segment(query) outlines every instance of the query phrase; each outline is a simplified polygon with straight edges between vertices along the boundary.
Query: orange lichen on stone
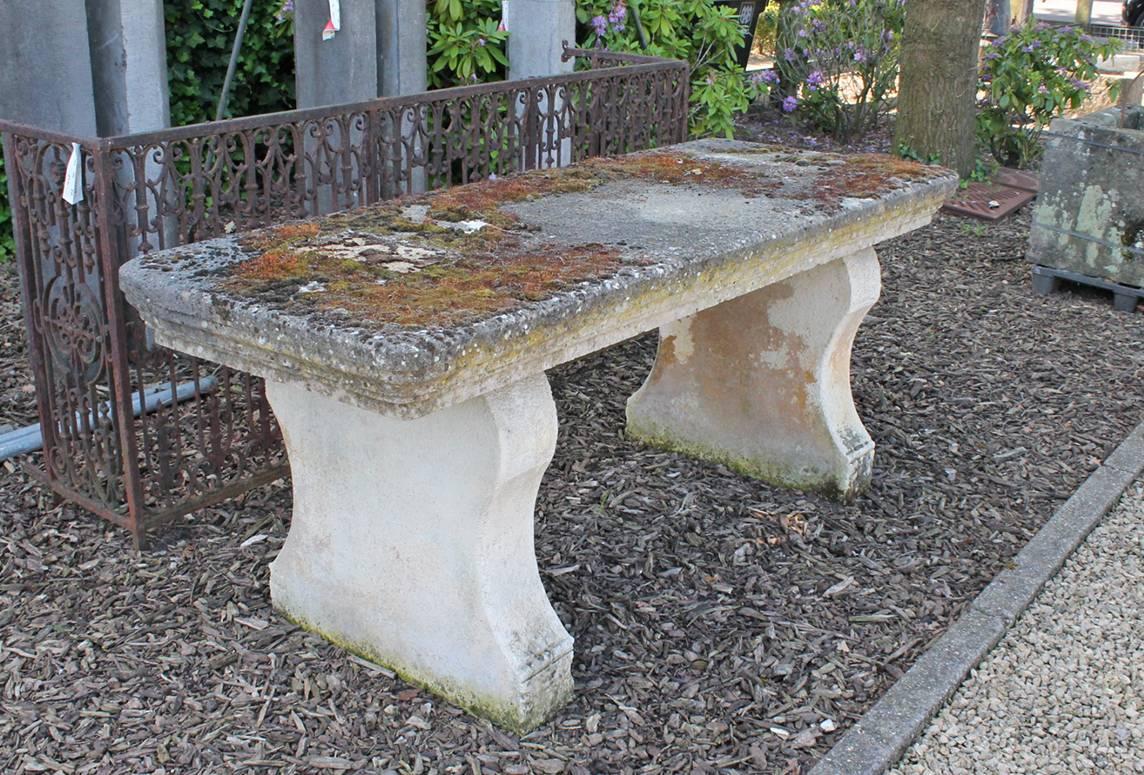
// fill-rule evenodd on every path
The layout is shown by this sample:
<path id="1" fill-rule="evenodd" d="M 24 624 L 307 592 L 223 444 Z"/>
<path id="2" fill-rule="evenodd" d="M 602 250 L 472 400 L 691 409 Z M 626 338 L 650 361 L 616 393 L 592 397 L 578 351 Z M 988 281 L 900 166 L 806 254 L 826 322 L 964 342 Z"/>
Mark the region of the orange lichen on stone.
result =
<path id="1" fill-rule="evenodd" d="M 314 302 L 323 309 L 344 309 L 375 322 L 419 327 L 458 325 L 487 315 L 511 310 L 526 302 L 541 300 L 577 282 L 609 276 L 621 266 L 618 250 L 603 245 L 587 244 L 568 248 L 560 255 L 529 253 L 508 256 L 502 259 L 466 259 L 446 267 L 431 267 L 424 271 L 401 276 L 385 283 L 356 289 L 347 294 L 324 295 Z"/>
<path id="2" fill-rule="evenodd" d="M 826 205 L 837 205 L 842 198 L 874 198 L 895 188 L 894 181 L 924 180 L 944 173 L 942 168 L 924 165 L 918 162 L 890 155 L 869 153 L 845 156 L 839 164 L 832 167 L 829 174 L 822 175 L 809 197 Z"/>
<path id="3" fill-rule="evenodd" d="M 554 170 L 534 171 L 509 177 L 476 182 L 436 192 L 427 198 L 431 217 L 453 222 L 478 218 L 499 227 L 509 227 L 517 221 L 515 217 L 498 210 L 501 205 L 525 201 L 553 194 L 589 191 L 604 181 L 580 167 Z"/>
<path id="4" fill-rule="evenodd" d="M 619 248 L 595 244 L 557 247 L 533 238 L 525 224 L 502 206 L 552 195 L 590 191 L 607 182 L 629 180 L 668 185 L 736 189 L 750 198 L 774 192 L 788 197 L 783 179 L 754 164 L 731 164 L 668 151 L 659 151 L 630 156 L 590 159 L 573 168 L 534 171 L 507 178 L 488 180 L 256 233 L 240 243 L 256 255 L 232 269 L 222 288 L 268 302 L 323 311 L 341 310 L 375 323 L 422 327 L 459 324 L 545 298 L 582 281 L 610 276 L 622 266 Z M 892 188 L 892 182 L 932 176 L 936 171 L 910 161 L 873 153 L 809 163 L 808 182 L 790 197 L 834 206 L 844 197 L 874 197 Z"/>
<path id="5" fill-rule="evenodd" d="M 303 256 L 290 250 L 277 249 L 268 251 L 251 260 L 244 262 L 235 268 L 233 276 L 249 281 L 280 281 L 296 278 L 305 274 L 309 268 L 308 262 L 304 260 Z"/>
<path id="6" fill-rule="evenodd" d="M 596 244 L 560 246 L 525 241 L 523 227 L 513 218 L 506 229 L 493 224 L 498 201 L 521 201 L 539 190 L 582 190 L 584 177 L 572 177 L 573 185 L 545 179 L 520 186 L 520 181 L 490 181 L 461 189 L 445 200 L 457 221 L 482 220 L 487 224 L 473 232 L 442 226 L 432 220 L 412 221 L 406 214 L 410 204 L 401 202 L 333 215 L 319 221 L 274 228 L 245 238 L 241 244 L 247 250 L 264 252 L 233 267 L 219 287 L 264 302 L 328 312 L 339 310 L 375 323 L 422 327 L 459 324 L 545 298 L 580 281 L 610 276 L 622 266 L 618 248 Z M 441 194 L 411 202 L 434 206 Z"/>
<path id="7" fill-rule="evenodd" d="M 741 188 L 746 194 L 754 195 L 778 187 L 781 182 L 761 180 L 757 169 L 701 159 L 685 154 L 658 151 L 617 157 L 596 157 L 584 160 L 572 168 L 532 171 L 506 178 L 476 182 L 434 193 L 425 200 L 431 206 L 430 215 L 440 220 L 457 221 L 478 218 L 502 227 L 511 227 L 518 219 L 499 209 L 502 205 L 525 201 L 549 195 L 589 191 L 609 181 L 635 179 L 674 185 L 694 184 Z"/>
<path id="8" fill-rule="evenodd" d="M 253 250 L 262 250 L 285 249 L 292 245 L 308 240 L 318 235 L 320 228 L 316 222 L 299 222 L 273 227 L 257 232 L 246 239 L 243 244 Z"/>
<path id="9" fill-rule="evenodd" d="M 596 171 L 606 178 L 633 178 L 677 185 L 689 183 L 734 185 L 757 182 L 758 173 L 743 167 L 699 159 L 691 156 L 666 152 L 653 152 L 645 154 L 616 157 L 600 157 L 589 159 L 581 163 L 581 167 Z"/>
<path id="10" fill-rule="evenodd" d="M 618 249 L 596 243 L 566 247 L 559 252 L 540 250 L 513 250 L 504 255 L 483 254 L 462 256 L 407 272 L 386 271 L 385 264 L 330 261 L 315 250 L 293 259 L 299 264 L 285 267 L 266 255 L 245 263 L 221 287 L 267 301 L 298 304 L 321 311 L 343 310 L 368 321 L 418 327 L 455 325 L 514 308 L 526 302 L 541 300 L 575 283 L 612 275 L 622 266 Z M 321 289 L 302 294 L 281 287 L 286 280 L 303 280 L 321 285 Z"/>

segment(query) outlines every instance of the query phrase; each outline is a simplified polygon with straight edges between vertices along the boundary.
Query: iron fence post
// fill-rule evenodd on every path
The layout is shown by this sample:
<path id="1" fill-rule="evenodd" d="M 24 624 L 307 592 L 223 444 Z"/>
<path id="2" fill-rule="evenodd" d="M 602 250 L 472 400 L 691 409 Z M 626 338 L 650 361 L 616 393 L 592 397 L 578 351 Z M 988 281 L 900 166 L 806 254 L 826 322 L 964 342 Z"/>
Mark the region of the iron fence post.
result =
<path id="1" fill-rule="evenodd" d="M 94 146 L 95 196 L 94 209 L 98 232 L 100 262 L 111 354 L 111 395 L 112 421 L 119 436 L 129 529 L 132 533 L 137 549 L 143 549 L 146 533 L 146 516 L 142 489 L 140 465 L 133 418 L 130 370 L 128 355 L 128 335 L 125 318 L 126 304 L 119 290 L 120 241 L 117 237 L 113 220 L 114 183 L 113 154 L 110 141 L 102 138 Z"/>

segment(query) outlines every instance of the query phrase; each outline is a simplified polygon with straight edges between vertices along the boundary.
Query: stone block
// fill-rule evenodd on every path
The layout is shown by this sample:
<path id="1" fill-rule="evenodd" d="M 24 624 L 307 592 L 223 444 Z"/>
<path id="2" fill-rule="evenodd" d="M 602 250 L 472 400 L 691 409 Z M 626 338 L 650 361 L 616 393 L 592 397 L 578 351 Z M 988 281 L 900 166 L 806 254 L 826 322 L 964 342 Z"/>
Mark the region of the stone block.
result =
<path id="1" fill-rule="evenodd" d="M 1047 138 L 1040 191 L 1033 215 L 1028 260 L 1036 264 L 1071 271 L 1125 285 L 1144 286 L 1144 139 L 1144 111 L 1133 109 L 1129 128 L 1119 128 L 1120 109 L 1110 109 L 1076 119 L 1054 120 Z"/>

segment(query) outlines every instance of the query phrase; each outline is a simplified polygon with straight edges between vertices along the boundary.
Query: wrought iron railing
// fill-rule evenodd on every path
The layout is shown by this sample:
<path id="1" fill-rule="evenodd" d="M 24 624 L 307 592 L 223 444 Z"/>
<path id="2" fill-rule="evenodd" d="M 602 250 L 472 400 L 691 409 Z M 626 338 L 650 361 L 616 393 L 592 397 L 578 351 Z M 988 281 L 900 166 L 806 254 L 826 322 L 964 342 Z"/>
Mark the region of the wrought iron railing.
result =
<path id="1" fill-rule="evenodd" d="M 12 202 L 18 266 L 44 451 L 27 468 L 57 493 L 132 531 L 138 544 L 160 524 L 283 475 L 287 469 L 279 432 L 258 378 L 153 345 L 145 328 L 118 291 L 117 267 L 135 255 L 289 219 L 358 206 L 407 193 L 676 142 L 686 138 L 689 83 L 686 63 L 570 48 L 583 70 L 553 77 L 470 86 L 356 104 L 272 114 L 121 137 L 90 139 L 0 121 Z M 62 197 L 67 167 L 75 147 L 82 158 L 82 201 L 69 205 Z"/>

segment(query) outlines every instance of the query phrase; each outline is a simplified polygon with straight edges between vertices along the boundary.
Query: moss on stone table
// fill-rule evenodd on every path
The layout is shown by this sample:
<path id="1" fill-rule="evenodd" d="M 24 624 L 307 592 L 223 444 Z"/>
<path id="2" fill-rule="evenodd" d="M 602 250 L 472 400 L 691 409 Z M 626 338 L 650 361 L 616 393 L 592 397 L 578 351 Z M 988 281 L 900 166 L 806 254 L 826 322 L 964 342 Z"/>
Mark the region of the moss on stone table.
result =
<path id="1" fill-rule="evenodd" d="M 761 175 L 757 167 L 666 150 L 620 157 L 590 159 L 573 168 L 535 171 L 507 178 L 488 180 L 314 220 L 266 229 L 243 238 L 240 245 L 251 257 L 228 268 L 221 291 L 300 311 L 347 312 L 359 320 L 410 327 L 447 326 L 461 324 L 548 297 L 579 282 L 611 276 L 625 264 L 641 263 L 616 244 L 547 244 L 532 238 L 529 227 L 504 206 L 555 195 L 587 192 L 613 181 L 644 181 L 651 185 L 737 191 L 746 198 L 782 197 L 831 212 L 846 198 L 873 198 L 895 187 L 895 181 L 922 180 L 939 172 L 915 162 L 878 154 L 843 156 L 802 152 L 795 154 L 773 145 L 752 149 L 753 154 L 770 154 L 776 163 L 805 168 L 810 186 Z"/>

